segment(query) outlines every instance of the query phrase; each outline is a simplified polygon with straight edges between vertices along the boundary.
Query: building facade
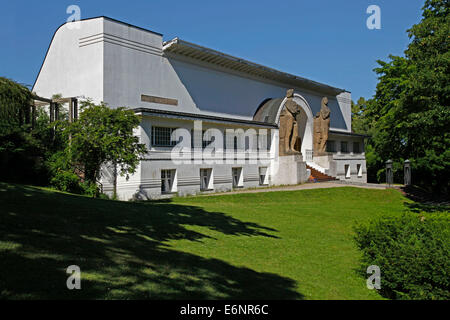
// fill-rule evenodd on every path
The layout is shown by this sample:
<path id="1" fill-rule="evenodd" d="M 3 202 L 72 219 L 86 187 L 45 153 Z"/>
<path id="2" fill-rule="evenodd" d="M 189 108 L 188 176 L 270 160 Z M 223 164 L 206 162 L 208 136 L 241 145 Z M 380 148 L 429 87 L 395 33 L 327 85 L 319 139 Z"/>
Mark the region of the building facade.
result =
<path id="1" fill-rule="evenodd" d="M 351 128 L 351 94 L 347 91 L 269 68 L 176 38 L 165 42 L 160 34 L 105 17 L 99 17 L 62 25 L 55 33 L 33 89 L 38 96 L 51 98 L 54 94 L 81 99 L 89 98 L 96 102 L 104 101 L 112 108 L 125 107 L 133 109 L 143 119 L 135 133 L 150 151 L 141 161 L 137 171 L 128 180 L 118 176 L 117 190 L 119 198 L 127 200 L 158 198 L 175 194 L 182 195 L 254 187 L 303 183 L 311 179 L 317 171 L 332 178 L 366 183 L 366 165 L 364 149 L 364 136 L 353 134 Z M 113 168 L 105 167 L 100 183 L 105 193 L 112 192 Z M 322 129 L 318 130 L 322 110 L 328 110 L 324 117 Z M 293 149 L 282 151 L 288 139 Z"/>

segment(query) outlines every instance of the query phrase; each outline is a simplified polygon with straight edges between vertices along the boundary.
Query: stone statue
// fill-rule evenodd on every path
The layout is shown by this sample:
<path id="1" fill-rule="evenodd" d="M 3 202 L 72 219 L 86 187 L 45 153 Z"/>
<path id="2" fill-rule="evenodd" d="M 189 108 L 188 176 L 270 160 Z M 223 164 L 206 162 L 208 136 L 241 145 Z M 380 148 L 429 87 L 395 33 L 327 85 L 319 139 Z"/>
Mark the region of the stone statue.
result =
<path id="1" fill-rule="evenodd" d="M 294 89 L 288 89 L 286 96 L 287 100 L 282 111 L 280 115 L 280 132 L 279 155 L 281 156 L 291 154 L 296 154 L 300 153 L 300 150 L 296 150 L 296 145 L 298 138 L 298 127 L 297 116 L 300 114 L 301 108 L 293 99 L 294 93 Z"/>
<path id="2" fill-rule="evenodd" d="M 320 112 L 318 112 L 314 118 L 313 125 L 314 123 L 314 133 L 313 138 L 314 152 L 319 153 L 325 153 L 326 149 L 326 143 L 328 139 L 328 136 L 330 124 L 330 110 L 328 106 L 328 99 L 329 98 L 325 97 L 322 99 Z"/>

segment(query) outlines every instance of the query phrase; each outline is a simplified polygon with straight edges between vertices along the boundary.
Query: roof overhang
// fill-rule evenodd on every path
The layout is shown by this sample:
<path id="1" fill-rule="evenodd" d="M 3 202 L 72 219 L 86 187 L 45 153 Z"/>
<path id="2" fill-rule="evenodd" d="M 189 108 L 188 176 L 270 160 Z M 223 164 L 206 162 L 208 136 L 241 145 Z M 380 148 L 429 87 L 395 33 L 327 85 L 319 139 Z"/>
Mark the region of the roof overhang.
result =
<path id="1" fill-rule="evenodd" d="M 208 122 L 218 123 L 232 125 L 237 125 L 249 127 L 278 128 L 277 124 L 271 124 L 263 122 L 257 121 L 223 117 L 207 115 L 181 112 L 170 111 L 154 109 L 146 108 L 134 108 L 133 110 L 136 114 L 140 114 L 148 116 L 186 120 L 192 121 L 197 120 Z"/>
<path id="2" fill-rule="evenodd" d="M 165 54 L 170 54 L 182 56 L 202 62 L 212 64 L 224 68 L 240 72 L 246 73 L 250 75 L 282 83 L 294 87 L 298 87 L 314 91 L 322 92 L 334 96 L 346 91 L 346 90 L 334 87 L 280 71 L 239 58 L 211 49 L 204 47 L 177 38 L 163 43 L 163 50 Z"/>
<path id="3" fill-rule="evenodd" d="M 363 138 L 370 138 L 371 136 L 363 134 L 359 134 L 351 132 L 347 132 L 335 130 L 330 129 L 329 132 L 331 134 L 335 136 L 349 136 Z"/>

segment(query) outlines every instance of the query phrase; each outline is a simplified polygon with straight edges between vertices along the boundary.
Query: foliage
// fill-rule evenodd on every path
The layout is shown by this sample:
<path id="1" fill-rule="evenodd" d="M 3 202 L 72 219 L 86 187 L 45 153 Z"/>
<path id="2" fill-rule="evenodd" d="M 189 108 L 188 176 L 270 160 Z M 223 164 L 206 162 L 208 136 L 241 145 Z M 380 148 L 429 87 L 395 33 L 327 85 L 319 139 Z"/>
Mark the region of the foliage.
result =
<path id="1" fill-rule="evenodd" d="M 78 120 L 68 125 L 65 131 L 66 137 L 70 142 L 66 148 L 66 152 L 69 162 L 83 172 L 85 181 L 89 183 L 91 189 L 93 184 L 97 183 L 100 174 L 101 166 L 109 164 L 116 164 L 118 168 L 118 173 L 128 179 L 129 175 L 134 173 L 141 157 L 146 151 L 145 145 L 139 143 L 139 138 L 133 134 L 133 130 L 139 125 L 140 121 L 139 117 L 135 115 L 133 111 L 122 108 L 113 109 L 108 107 L 103 103 L 98 105 L 88 101 L 82 103 L 80 115 Z"/>
<path id="2" fill-rule="evenodd" d="M 450 212 L 428 214 L 424 216 L 409 212 L 399 216 L 387 215 L 372 221 L 368 224 L 356 226 L 356 243 L 363 253 L 361 272 L 367 276 L 365 272 L 368 266 L 373 265 L 379 266 L 381 271 L 381 293 L 389 298 L 398 299 L 450 299 L 450 278 L 448 273 L 450 269 Z"/>
<path id="3" fill-rule="evenodd" d="M 448 192 L 450 180 L 450 118 L 449 98 L 450 86 L 448 80 L 450 61 L 449 47 L 450 43 L 450 21 L 448 1 L 442 0 L 427 0 L 423 9 L 423 19 L 419 24 L 415 25 L 408 31 L 411 42 L 405 52 L 405 57 L 391 56 L 388 62 L 378 61 L 379 67 L 375 69 L 379 79 L 375 96 L 367 101 L 356 117 L 356 129 L 368 132 L 371 136 L 368 142 L 374 154 L 369 156 L 368 170 L 375 172 L 377 181 L 383 181 L 385 162 L 389 159 L 393 160 L 397 171 L 398 178 L 400 178 L 404 160 L 411 159 L 413 183 L 438 192 Z"/>
<path id="4" fill-rule="evenodd" d="M 370 129 L 365 118 L 367 117 L 365 111 L 367 107 L 366 106 L 367 102 L 366 101 L 363 97 L 360 97 L 357 102 L 358 103 L 351 102 L 352 124 L 352 131 L 359 134 L 368 134 Z"/>
<path id="5" fill-rule="evenodd" d="M 29 109 L 31 97 L 31 93 L 26 87 L 6 78 L 0 77 L 0 134 L 2 135 L 7 134 L 16 130 L 16 128 L 22 126 L 25 122 L 26 116 L 29 116 Z"/>
<path id="6" fill-rule="evenodd" d="M 99 192 L 96 186 L 101 166 L 107 163 L 115 163 L 118 167 L 120 175 L 127 176 L 135 171 L 138 164 L 140 155 L 146 152 L 145 146 L 138 143 L 138 138 L 133 135 L 133 130 L 139 123 L 139 119 L 133 111 L 122 108 L 112 109 L 103 104 L 96 105 L 89 101 L 83 103 L 79 121 L 68 123 L 68 115 L 64 108 L 59 107 L 59 120 L 50 124 L 49 114 L 43 109 L 37 107 L 35 126 L 31 128 L 31 105 L 32 94 L 26 87 L 4 78 L 0 78 L 0 163 L 3 168 L 9 168 L 0 172 L 0 179 L 10 181 L 45 185 L 49 184 L 63 191 L 78 193 L 84 193 L 94 196 L 98 196 Z M 53 95 L 54 100 L 62 95 Z"/>
<path id="7" fill-rule="evenodd" d="M 75 173 L 68 160 L 67 154 L 63 151 L 59 151 L 52 154 L 48 160 L 47 165 L 49 169 L 51 178 L 50 179 L 50 185 L 55 188 L 61 191 L 82 194 L 81 180 L 79 176 Z"/>
<path id="8" fill-rule="evenodd" d="M 50 130 L 45 113 L 38 111 L 36 125 L 36 127 L 32 132 L 30 123 L 31 119 L 30 109 L 31 93 L 27 88 L 11 80 L 0 77 L 0 167 L 8 170 L 0 170 L 0 180 L 4 180 L 40 184 L 46 184 L 48 177 L 45 165 L 44 166 L 45 154 L 49 146 Z"/>

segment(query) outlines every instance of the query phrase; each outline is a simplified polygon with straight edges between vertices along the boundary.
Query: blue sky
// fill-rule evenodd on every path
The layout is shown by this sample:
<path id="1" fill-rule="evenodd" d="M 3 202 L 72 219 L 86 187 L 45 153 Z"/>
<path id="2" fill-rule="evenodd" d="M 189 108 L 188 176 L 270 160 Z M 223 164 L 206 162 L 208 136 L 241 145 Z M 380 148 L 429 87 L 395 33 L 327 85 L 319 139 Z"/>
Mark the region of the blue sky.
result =
<path id="1" fill-rule="evenodd" d="M 43 60 L 54 31 L 68 19 L 67 6 L 74 4 L 80 6 L 82 19 L 104 15 L 164 34 L 164 41 L 177 36 L 182 39 L 280 70 L 351 91 L 355 101 L 361 96 L 369 98 L 374 94 L 377 78 L 373 70 L 377 59 L 386 60 L 389 54 L 402 55 L 409 41 L 406 30 L 420 21 L 424 0 L 345 0 L 249 1 L 241 0 L 213 1 L 151 1 L 111 1 L 95 0 L 79 1 L 50 0 L 42 1 L 3 1 L 0 13 L 0 38 L 2 42 L 0 53 L 0 75 L 28 85 L 33 84 Z M 366 10 L 369 5 L 378 5 L 381 9 L 381 30 L 369 30 L 366 26 L 367 15 Z"/>

